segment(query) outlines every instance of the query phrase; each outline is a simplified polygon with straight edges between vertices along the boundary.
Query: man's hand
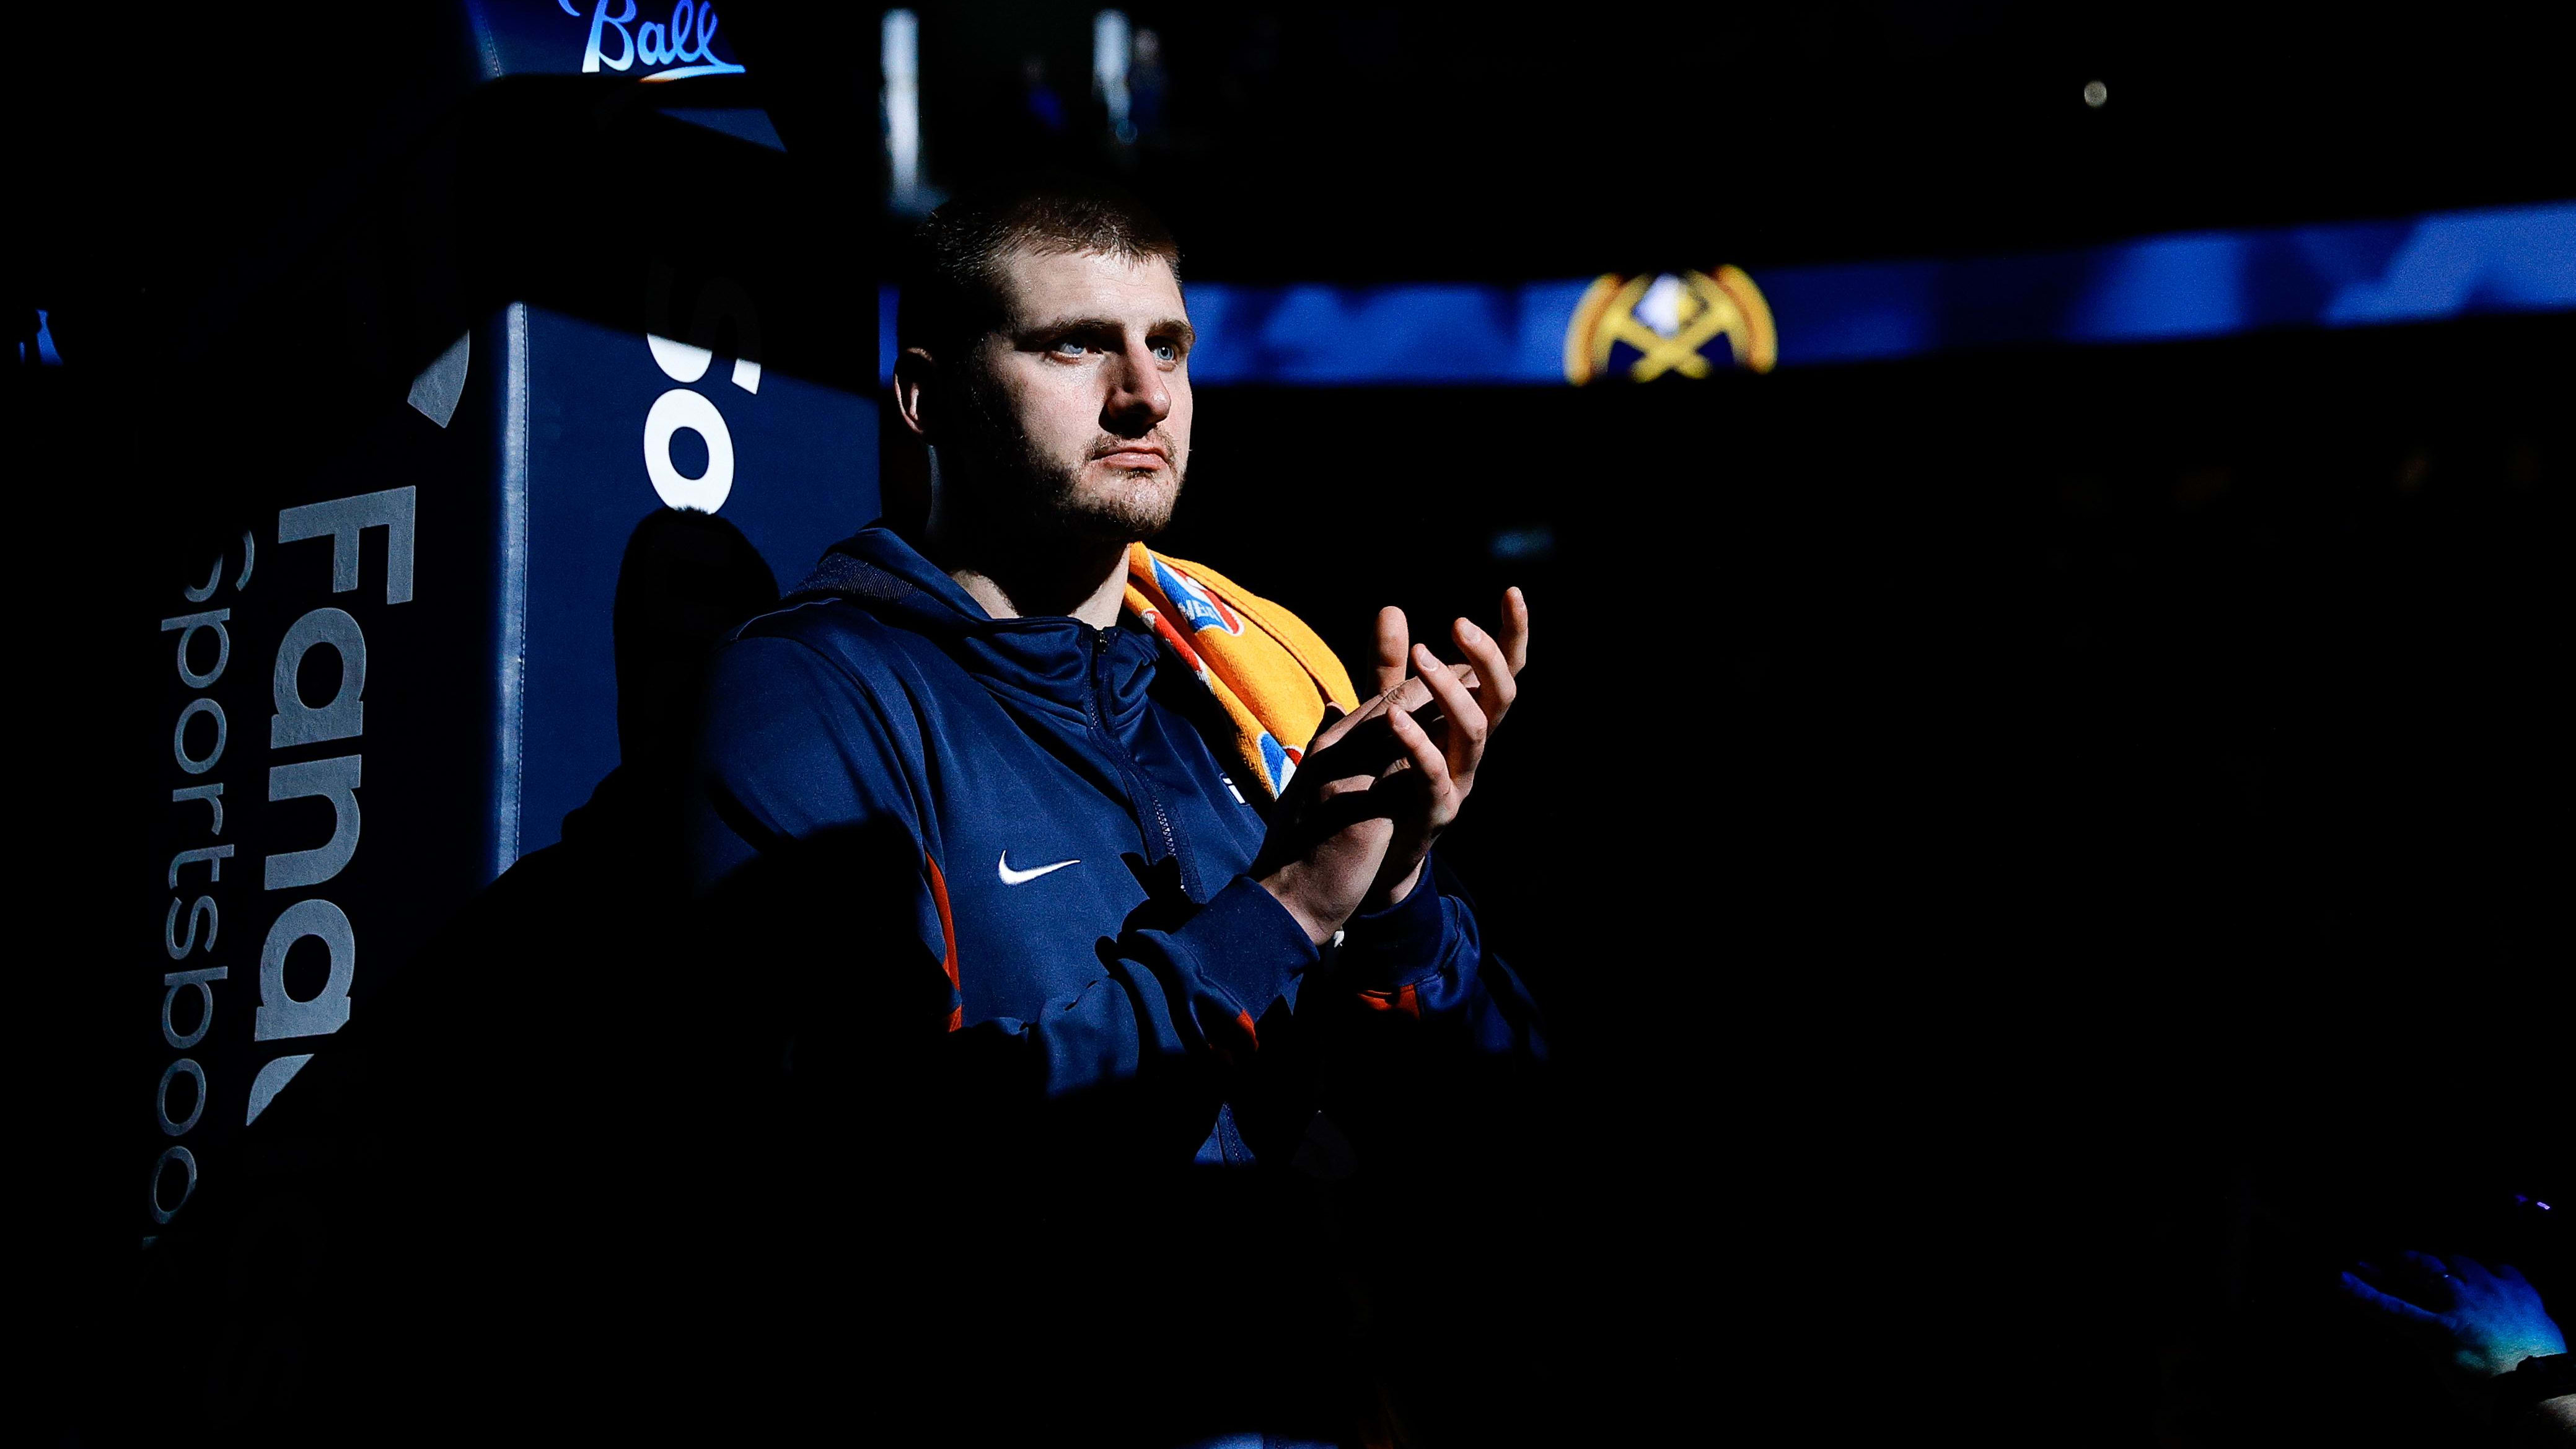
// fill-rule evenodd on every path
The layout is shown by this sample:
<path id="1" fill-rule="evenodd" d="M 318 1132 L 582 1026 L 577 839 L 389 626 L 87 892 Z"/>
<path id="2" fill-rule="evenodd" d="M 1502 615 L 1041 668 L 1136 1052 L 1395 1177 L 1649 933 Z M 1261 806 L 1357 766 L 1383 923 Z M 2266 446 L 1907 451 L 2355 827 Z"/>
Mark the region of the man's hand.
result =
<path id="1" fill-rule="evenodd" d="M 1379 698 L 1362 707 L 1360 719 L 1384 712 L 1405 752 L 1402 762 L 1378 787 L 1388 793 L 1393 833 L 1363 910 L 1380 910 L 1411 894 L 1431 845 L 1454 822 L 1471 790 L 1486 747 L 1517 695 L 1517 676 L 1526 665 L 1531 622 L 1525 597 L 1515 586 L 1502 598 L 1499 640 L 1463 617 L 1452 622 L 1451 636 L 1467 663 L 1445 666 L 1426 644 L 1409 643 L 1407 620 L 1400 609 L 1387 607 L 1378 614 L 1374 671 Z M 1412 715 L 1425 702 L 1437 702 L 1441 717 L 1427 728 Z"/>
<path id="2" fill-rule="evenodd" d="M 2511 1370 L 2527 1356 L 2566 1353 L 2565 1337 L 2544 1309 L 2539 1295 L 2516 1268 L 2503 1264 L 2492 1270 L 2465 1256 L 2438 1257 L 2408 1250 L 2390 1270 L 2365 1263 L 2342 1275 L 2341 1290 L 2351 1302 L 2413 1337 L 2451 1369 L 2454 1386 L 2474 1401 L 2478 1385 Z"/>
<path id="3" fill-rule="evenodd" d="M 1426 646 L 1407 647 L 1404 616 L 1393 607 L 1380 612 L 1375 695 L 1348 717 L 1331 718 L 1315 738 L 1275 811 L 1254 874 L 1321 945 L 1360 909 L 1380 909 L 1411 891 L 1432 841 L 1456 818 L 1495 726 L 1516 694 L 1515 677 L 1526 661 L 1529 627 L 1527 603 L 1516 587 L 1504 597 L 1501 641 L 1461 618 L 1452 633 L 1470 663 L 1444 667 Z M 1428 727 L 1412 716 L 1427 703 L 1437 703 L 1442 716 Z M 1421 672 L 1406 676 L 1408 654 Z"/>
<path id="4" fill-rule="evenodd" d="M 1359 907 L 1380 870 L 1394 827 L 1373 787 L 1401 751 L 1391 725 L 1380 716 L 1342 715 L 1327 705 L 1326 725 L 1314 738 L 1273 811 L 1252 875 L 1297 919 L 1317 946 L 1330 939 Z"/>

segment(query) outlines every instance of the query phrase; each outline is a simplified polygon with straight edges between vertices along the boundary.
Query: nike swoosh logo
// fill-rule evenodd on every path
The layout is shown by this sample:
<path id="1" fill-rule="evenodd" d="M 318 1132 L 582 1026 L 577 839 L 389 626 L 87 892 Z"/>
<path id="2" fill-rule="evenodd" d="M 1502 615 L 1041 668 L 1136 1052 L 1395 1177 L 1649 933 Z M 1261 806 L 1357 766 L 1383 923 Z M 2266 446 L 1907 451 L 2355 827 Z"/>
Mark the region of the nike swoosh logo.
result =
<path id="1" fill-rule="evenodd" d="M 1078 859 L 1071 859 L 1027 870 L 1014 870 L 1008 863 L 1006 850 L 999 860 L 999 877 L 1006 886 L 1022 884 L 1060 869 L 1080 863 Z"/>

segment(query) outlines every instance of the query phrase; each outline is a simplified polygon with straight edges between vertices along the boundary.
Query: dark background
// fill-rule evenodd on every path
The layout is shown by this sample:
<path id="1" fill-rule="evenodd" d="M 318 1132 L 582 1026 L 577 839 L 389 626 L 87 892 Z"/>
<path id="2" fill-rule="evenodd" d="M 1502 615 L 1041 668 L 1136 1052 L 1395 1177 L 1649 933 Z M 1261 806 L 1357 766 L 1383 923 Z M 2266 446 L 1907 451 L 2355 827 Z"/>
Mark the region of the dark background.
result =
<path id="1" fill-rule="evenodd" d="M 1136 27 L 1156 29 L 1169 60 L 1165 120 L 1125 152 L 1105 144 L 1089 89 L 1092 6 L 990 0 L 920 8 L 924 156 L 933 185 L 1041 156 L 1123 170 L 1169 214 L 1199 275 L 1230 280 L 1529 279 L 1731 260 L 1739 265 L 2005 250 L 2154 231 L 2376 215 L 2565 195 L 2564 84 L 2555 69 L 2569 26 L 2521 7 L 2468 4 L 2385 24 L 2334 5 L 1899 3 L 1500 10 L 1490 6 L 1126 7 Z M 1034 57 L 1072 119 L 1056 133 L 1026 118 L 1024 67 Z M 2088 110 L 2081 87 L 2098 78 L 2111 99 Z"/>
<path id="2" fill-rule="evenodd" d="M 1480 393 L 1339 393 L 1320 428 L 1312 394 L 1212 396 L 1175 551 L 1222 556 L 1358 652 L 1379 599 L 1422 619 L 1489 610 L 1505 580 L 1528 587 L 1538 620 L 1528 693 L 1451 848 L 1494 936 L 1556 1016 L 1568 1095 L 1560 1159 L 1518 1162 L 1516 1184 L 1579 1244 L 1579 1403 L 1636 1374 L 1713 1406 L 1746 1392 L 1829 1398 L 1855 1377 L 1870 1415 L 1972 1417 L 1984 1437 L 2141 1442 L 2438 1442 L 2440 1402 L 2334 1314 L 2328 1288 L 2349 1258 L 2431 1241 L 2522 1261 L 2563 1302 L 2566 1240 L 2511 1197 L 2565 1192 L 2564 942 L 2550 887 L 2562 724 L 2548 588 L 2565 478 L 2563 320 L 1727 377 L 1716 387 L 1530 394 L 1504 420 Z M 1306 474 L 1294 451 L 1227 443 L 1306 434 L 1438 486 L 1395 502 L 1375 475 L 1308 480 L 1332 504 L 1283 523 L 1259 500 Z M 1472 541 L 1545 523 L 1558 542 L 1544 562 L 1476 558 Z"/>
<path id="3" fill-rule="evenodd" d="M 2564 550 L 2576 326 L 2549 316 L 2118 349 L 1998 352 L 1623 390 L 1205 390 L 1192 488 L 1166 545 L 1288 603 L 1352 657 L 1381 601 L 1436 621 L 1526 585 L 1539 629 L 1527 696 L 1451 849 L 1497 942 L 1549 1008 L 1559 1051 L 1547 1089 L 1465 1109 L 1459 1149 L 1389 1212 L 1388 1314 L 1421 1332 L 1422 1416 L 1441 1443 L 1765 1419 L 1823 1441 L 1964 1428 L 1986 1439 L 2181 1443 L 2432 1442 L 2459 1436 L 2429 1378 L 2333 1311 L 2333 1269 L 2407 1244 L 2522 1261 L 2565 1321 L 2576 1296 L 2564 1235 L 2513 1194 L 2570 1206 L 2565 1037 L 2563 593 L 2543 581 Z M 1087 95 L 1087 7 L 983 4 L 924 11 L 924 135 L 935 185 L 1038 158 L 1121 174 L 1172 218 L 1193 276 L 1226 280 L 1517 280 L 1668 267 L 1997 251 L 2204 226 L 2347 219 L 2566 196 L 2564 36 L 2504 8 L 2454 7 L 2385 27 L 2347 9 L 1834 5 L 1662 15 L 1340 7 L 1221 18 L 1131 10 L 1168 42 L 1168 120 L 1125 150 L 1103 141 Z M 83 906 L 132 852 L 95 792 L 155 736 L 80 621 L 121 587 L 125 531 L 217 486 L 160 433 L 205 366 L 206 316 L 251 272 L 293 270 L 292 215 L 354 195 L 369 132 L 335 123 L 407 85 L 405 18 L 314 15 L 210 57 L 202 32 L 55 21 L 18 103 L 11 304 L 49 307 L 67 366 L 10 381 L 21 512 L 29 805 L 44 839 L 23 885 L 38 1085 L 21 1119 L 60 1425 L 91 1422 L 146 1365 L 94 1351 L 132 1325 L 119 1167 L 134 1072 L 81 1026 L 120 944 L 85 939 Z M 816 215 L 867 266 L 904 224 L 843 178 L 876 168 L 874 14 L 805 19 L 727 8 L 788 144 L 834 183 Z M 285 409 L 215 434 L 248 458 L 333 422 Z M 1030 53 L 1068 102 L 1062 132 L 1015 119 Z M 1538 536 L 1537 555 L 1498 561 L 1497 535 Z"/>

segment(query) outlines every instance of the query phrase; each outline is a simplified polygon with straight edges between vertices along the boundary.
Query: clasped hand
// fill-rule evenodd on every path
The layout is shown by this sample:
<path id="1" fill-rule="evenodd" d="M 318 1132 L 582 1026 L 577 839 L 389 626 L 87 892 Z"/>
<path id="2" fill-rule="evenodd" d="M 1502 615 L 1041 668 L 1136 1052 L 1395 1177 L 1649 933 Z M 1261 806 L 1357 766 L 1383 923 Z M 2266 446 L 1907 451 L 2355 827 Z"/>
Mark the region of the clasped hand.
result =
<path id="1" fill-rule="evenodd" d="M 2453 1388 L 2475 1407 L 2479 1385 L 2515 1368 L 2526 1356 L 2566 1353 L 2565 1337 L 2544 1308 L 2538 1293 L 2517 1269 L 2504 1263 L 2491 1268 L 2469 1257 L 2406 1251 L 2388 1269 L 2363 1262 L 2341 1276 L 2341 1291 L 2356 1306 L 2413 1337 L 2449 1370 Z"/>
<path id="2" fill-rule="evenodd" d="M 1411 642 L 1402 610 L 1386 607 L 1377 620 L 1373 674 L 1376 693 L 1347 716 L 1330 711 L 1275 809 L 1254 874 L 1320 945 L 1360 911 L 1381 909 L 1411 894 L 1432 844 L 1456 819 L 1472 788 L 1487 745 L 1517 694 L 1516 677 L 1527 661 L 1530 611 L 1516 587 L 1503 596 L 1500 639 L 1460 617 L 1450 631 L 1463 661 L 1447 665 L 1425 644 Z"/>

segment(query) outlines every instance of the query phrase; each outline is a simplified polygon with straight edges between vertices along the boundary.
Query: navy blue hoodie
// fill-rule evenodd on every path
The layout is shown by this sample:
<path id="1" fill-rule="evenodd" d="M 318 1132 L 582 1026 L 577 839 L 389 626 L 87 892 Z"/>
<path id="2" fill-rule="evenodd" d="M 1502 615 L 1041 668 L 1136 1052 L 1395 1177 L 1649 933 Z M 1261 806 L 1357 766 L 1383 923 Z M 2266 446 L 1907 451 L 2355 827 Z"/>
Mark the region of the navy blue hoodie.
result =
<path id="1" fill-rule="evenodd" d="M 1049 1098 L 1157 1074 L 1158 1066 L 1201 1059 L 1241 1063 L 1328 1002 L 1340 1013 L 1481 1052 L 1537 1051 L 1533 1011 L 1506 967 L 1483 952 L 1470 906 L 1431 868 L 1408 899 L 1351 922 L 1341 944 L 1319 953 L 1290 914 L 1247 873 L 1264 836 L 1267 800 L 1230 779 L 1227 724 L 1200 684 L 1131 619 L 1105 631 L 1068 617 L 997 619 L 893 532 L 875 526 L 836 546 L 808 587 L 738 631 L 713 664 L 703 774 L 692 832 L 701 891 L 798 844 L 862 829 L 894 842 L 917 869 L 877 907 L 902 919 L 848 924 L 920 950 L 851 956 L 851 970 L 885 973 L 882 991 L 856 983 L 888 1012 L 934 1013 L 938 996 L 913 977 L 944 975 L 948 1030 L 1006 1046 L 1033 1090 Z M 1193 1136 L 1201 1160 L 1240 1160 L 1247 1151 L 1219 1101 L 1205 1100 Z"/>

